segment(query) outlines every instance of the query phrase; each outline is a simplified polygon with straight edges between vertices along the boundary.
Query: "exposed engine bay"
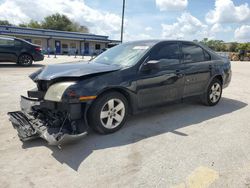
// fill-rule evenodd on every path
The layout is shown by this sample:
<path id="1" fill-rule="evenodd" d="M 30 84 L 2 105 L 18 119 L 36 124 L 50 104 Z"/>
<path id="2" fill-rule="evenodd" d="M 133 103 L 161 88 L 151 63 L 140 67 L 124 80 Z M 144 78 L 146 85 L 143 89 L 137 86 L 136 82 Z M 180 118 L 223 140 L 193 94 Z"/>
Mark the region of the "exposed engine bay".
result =
<path id="1" fill-rule="evenodd" d="M 8 114 L 12 123 L 14 128 L 17 129 L 20 140 L 25 141 L 33 139 L 40 137 L 44 139 L 51 145 L 60 145 L 67 142 L 76 140 L 81 138 L 87 134 L 87 127 L 84 123 L 83 119 L 76 118 L 77 113 L 72 116 L 71 113 L 77 112 L 79 105 L 74 105 L 67 110 L 62 108 L 62 106 L 60 110 L 53 108 L 53 104 L 49 104 L 46 102 L 41 102 L 21 96 L 21 105 L 22 111 L 10 112 Z"/>

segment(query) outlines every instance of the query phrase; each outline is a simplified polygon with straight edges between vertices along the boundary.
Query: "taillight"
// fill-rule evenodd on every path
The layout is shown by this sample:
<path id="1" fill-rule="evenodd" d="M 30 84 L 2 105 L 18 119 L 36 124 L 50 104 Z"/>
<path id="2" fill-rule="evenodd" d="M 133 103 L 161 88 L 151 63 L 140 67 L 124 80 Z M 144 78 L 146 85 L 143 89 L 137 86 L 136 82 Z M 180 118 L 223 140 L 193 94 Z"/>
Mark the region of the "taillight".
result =
<path id="1" fill-rule="evenodd" d="M 35 51 L 40 52 L 42 51 L 41 47 L 35 47 Z"/>

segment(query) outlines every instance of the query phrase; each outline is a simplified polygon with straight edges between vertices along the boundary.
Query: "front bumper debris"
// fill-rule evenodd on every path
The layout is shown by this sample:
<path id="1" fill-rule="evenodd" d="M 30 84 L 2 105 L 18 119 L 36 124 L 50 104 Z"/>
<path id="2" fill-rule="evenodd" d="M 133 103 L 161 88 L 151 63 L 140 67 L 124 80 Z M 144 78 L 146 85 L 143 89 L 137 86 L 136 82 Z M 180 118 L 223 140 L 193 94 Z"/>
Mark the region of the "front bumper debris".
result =
<path id="1" fill-rule="evenodd" d="M 12 123 L 13 127 L 17 130 L 19 138 L 23 141 L 25 141 L 33 139 L 39 137 L 38 133 L 37 132 L 32 126 L 29 121 L 29 120 L 25 115 L 25 114 L 20 111 L 15 111 L 17 112 L 9 112 L 8 114 L 10 117 L 10 119 L 9 119 Z"/>
<path id="2" fill-rule="evenodd" d="M 21 111 L 9 112 L 10 120 L 12 123 L 13 127 L 17 130 L 20 140 L 23 141 L 31 140 L 37 138 L 42 138 L 47 141 L 49 145 L 60 145 L 78 140 L 86 136 L 88 132 L 88 128 L 84 124 L 82 119 L 72 119 L 69 113 L 65 111 L 61 112 L 60 110 L 54 109 L 48 109 L 41 101 L 35 100 L 28 98 L 22 96 L 20 104 L 21 104 Z"/>

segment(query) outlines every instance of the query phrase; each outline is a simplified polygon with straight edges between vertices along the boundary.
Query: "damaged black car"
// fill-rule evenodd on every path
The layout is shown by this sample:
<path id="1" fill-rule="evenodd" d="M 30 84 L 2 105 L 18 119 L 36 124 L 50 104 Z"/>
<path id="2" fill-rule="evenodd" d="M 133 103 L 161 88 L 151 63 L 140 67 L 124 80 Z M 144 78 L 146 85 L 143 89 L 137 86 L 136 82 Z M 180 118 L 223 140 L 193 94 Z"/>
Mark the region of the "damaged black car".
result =
<path id="1" fill-rule="evenodd" d="M 101 54 L 89 62 L 70 63 L 49 65 L 30 75 L 30 78 L 37 84 L 36 88 L 27 92 L 27 97 L 21 96 L 21 111 L 9 112 L 10 120 L 15 128 L 17 129 L 19 138 L 24 141 L 40 137 L 46 140 L 52 145 L 59 145 L 69 141 L 81 138 L 87 134 L 90 128 L 102 134 L 107 134 L 112 133 L 120 129 L 124 124 L 127 118 L 128 114 L 134 114 L 143 110 L 169 103 L 175 101 L 181 101 L 185 98 L 193 97 L 200 98 L 207 106 L 214 106 L 219 102 L 221 97 L 223 88 L 227 87 L 231 79 L 231 68 L 230 61 L 218 55 L 208 48 L 200 44 L 187 41 L 170 41 L 149 40 L 143 41 L 130 42 L 119 45 Z"/>

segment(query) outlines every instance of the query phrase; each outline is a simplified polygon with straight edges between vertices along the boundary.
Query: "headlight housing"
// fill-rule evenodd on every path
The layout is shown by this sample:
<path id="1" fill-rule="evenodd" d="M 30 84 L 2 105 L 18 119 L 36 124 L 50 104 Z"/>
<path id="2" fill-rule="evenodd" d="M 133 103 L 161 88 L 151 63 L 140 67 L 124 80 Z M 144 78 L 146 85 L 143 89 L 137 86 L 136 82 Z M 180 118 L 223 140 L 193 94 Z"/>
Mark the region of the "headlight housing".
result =
<path id="1" fill-rule="evenodd" d="M 75 84 L 75 82 L 62 82 L 60 83 L 56 83 L 50 86 L 45 95 L 44 99 L 46 100 L 58 102 L 61 102 L 62 100 L 63 95 L 67 88 Z"/>

